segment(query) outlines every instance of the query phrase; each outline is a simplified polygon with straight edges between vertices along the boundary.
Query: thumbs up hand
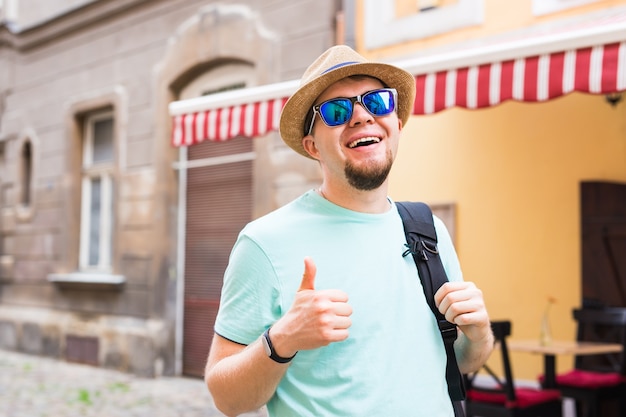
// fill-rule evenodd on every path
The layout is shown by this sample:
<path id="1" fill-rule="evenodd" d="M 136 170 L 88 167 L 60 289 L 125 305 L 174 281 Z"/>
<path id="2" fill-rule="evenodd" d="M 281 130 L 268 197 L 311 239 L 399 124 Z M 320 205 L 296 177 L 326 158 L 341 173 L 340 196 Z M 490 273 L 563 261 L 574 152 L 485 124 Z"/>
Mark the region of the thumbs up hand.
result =
<path id="1" fill-rule="evenodd" d="M 347 339 L 349 335 L 348 329 L 351 325 L 352 308 L 348 303 L 348 295 L 339 289 L 315 290 L 315 280 L 317 272 L 316 266 L 312 258 L 304 257 L 304 271 L 300 286 L 295 296 L 294 303 L 284 316 L 271 327 L 272 342 L 277 353 L 281 356 L 288 357 L 300 350 L 307 350 L 314 349 Z"/>

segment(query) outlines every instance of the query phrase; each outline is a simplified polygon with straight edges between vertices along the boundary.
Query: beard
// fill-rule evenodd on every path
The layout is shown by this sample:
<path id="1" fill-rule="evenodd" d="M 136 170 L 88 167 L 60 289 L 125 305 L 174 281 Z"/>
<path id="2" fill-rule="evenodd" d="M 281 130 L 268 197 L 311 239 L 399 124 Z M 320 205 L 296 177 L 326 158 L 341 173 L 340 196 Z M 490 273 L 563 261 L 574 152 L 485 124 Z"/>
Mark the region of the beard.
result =
<path id="1" fill-rule="evenodd" d="M 393 161 L 393 157 L 391 151 L 387 152 L 385 160 L 381 162 L 366 164 L 363 166 L 357 166 L 350 162 L 347 162 L 344 169 L 344 173 L 350 185 L 358 190 L 364 191 L 368 191 L 376 189 L 382 185 L 387 178 L 392 167 Z"/>

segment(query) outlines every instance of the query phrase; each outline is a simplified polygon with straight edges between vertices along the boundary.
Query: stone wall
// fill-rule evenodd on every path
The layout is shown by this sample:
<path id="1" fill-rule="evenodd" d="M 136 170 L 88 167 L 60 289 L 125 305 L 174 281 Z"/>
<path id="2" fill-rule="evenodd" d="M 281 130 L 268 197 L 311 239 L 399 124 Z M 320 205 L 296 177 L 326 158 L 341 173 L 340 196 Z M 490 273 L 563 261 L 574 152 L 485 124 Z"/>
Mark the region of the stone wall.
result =
<path id="1" fill-rule="evenodd" d="M 68 340 L 89 351 L 92 342 L 97 344 L 97 365 L 149 375 L 176 373 L 176 330 L 178 310 L 177 277 L 177 172 L 173 167 L 179 152 L 170 145 L 171 120 L 167 105 L 177 99 L 181 87 L 193 73 L 228 60 L 246 61 L 254 67 L 257 85 L 299 78 L 308 64 L 334 41 L 334 17 L 341 2 L 320 2 L 313 0 L 216 2 L 201 0 L 115 0 L 89 3 L 33 21 L 27 28 L 0 26 L 0 348 L 62 358 L 68 357 Z M 120 284 L 71 283 L 77 272 L 79 250 L 82 142 L 82 120 L 89 111 L 110 108 L 115 116 L 116 189 L 114 203 L 113 277 L 123 277 Z M 319 181 L 318 165 L 291 152 L 275 132 L 255 140 L 254 191 L 253 216 L 259 216 L 287 202 Z M 32 198 L 29 206 L 21 205 L 24 183 L 21 153 L 26 142 L 32 148 Z M 38 0 L 29 0 L 34 8 Z"/>

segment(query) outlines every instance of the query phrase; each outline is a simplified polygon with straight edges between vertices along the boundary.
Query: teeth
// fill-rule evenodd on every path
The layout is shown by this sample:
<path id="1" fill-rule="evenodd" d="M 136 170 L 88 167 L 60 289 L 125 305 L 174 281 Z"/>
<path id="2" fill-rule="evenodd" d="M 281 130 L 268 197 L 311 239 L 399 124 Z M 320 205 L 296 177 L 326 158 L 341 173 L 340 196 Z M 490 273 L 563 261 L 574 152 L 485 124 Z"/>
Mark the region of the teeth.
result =
<path id="1" fill-rule="evenodd" d="M 354 148 L 360 145 L 360 144 L 369 143 L 379 143 L 380 141 L 381 140 L 377 137 L 365 137 L 357 140 L 349 144 L 349 148 Z"/>

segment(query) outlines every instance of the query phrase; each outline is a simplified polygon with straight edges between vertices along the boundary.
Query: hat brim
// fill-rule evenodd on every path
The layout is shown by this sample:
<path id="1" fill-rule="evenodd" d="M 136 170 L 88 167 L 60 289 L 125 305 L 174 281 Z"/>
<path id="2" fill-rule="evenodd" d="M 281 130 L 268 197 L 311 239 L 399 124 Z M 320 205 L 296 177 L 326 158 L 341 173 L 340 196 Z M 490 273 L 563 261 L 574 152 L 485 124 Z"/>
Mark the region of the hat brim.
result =
<path id="1" fill-rule="evenodd" d="M 402 123 L 406 124 L 413 108 L 415 97 L 415 79 L 412 74 L 396 66 L 380 63 L 364 62 L 345 65 L 323 74 L 300 87 L 287 101 L 281 113 L 279 129 L 281 136 L 285 143 L 301 155 L 311 158 L 302 145 L 304 134 L 305 119 L 317 99 L 330 85 L 344 78 L 354 75 L 364 75 L 377 78 L 383 82 L 387 88 L 395 88 L 398 93 L 398 99 L 397 114 Z"/>

